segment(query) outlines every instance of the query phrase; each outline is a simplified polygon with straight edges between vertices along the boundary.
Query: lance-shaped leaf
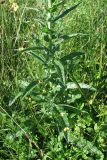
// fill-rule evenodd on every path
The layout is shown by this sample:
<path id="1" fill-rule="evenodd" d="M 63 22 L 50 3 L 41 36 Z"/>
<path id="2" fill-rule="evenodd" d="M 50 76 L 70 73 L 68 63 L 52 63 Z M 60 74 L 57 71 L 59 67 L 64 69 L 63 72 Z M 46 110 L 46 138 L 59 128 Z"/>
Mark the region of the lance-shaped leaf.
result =
<path id="1" fill-rule="evenodd" d="M 43 47 L 32 47 L 26 48 L 18 52 L 20 52 L 33 51 L 38 50 L 42 50 L 49 51 L 48 48 L 47 49 L 44 45 Z"/>
<path id="2" fill-rule="evenodd" d="M 84 83 L 78 83 L 80 87 L 80 88 L 84 89 L 93 90 L 91 91 L 95 91 L 97 90 L 93 87 Z M 67 89 L 78 89 L 78 86 L 73 82 L 68 82 L 66 85 Z"/>
<path id="3" fill-rule="evenodd" d="M 65 73 L 64 68 L 61 62 L 56 60 L 54 61 L 55 65 L 56 69 L 57 69 L 58 73 L 61 77 L 61 81 L 65 84 Z"/>
<path id="4" fill-rule="evenodd" d="M 64 39 L 62 40 L 67 40 L 73 37 L 80 36 L 86 36 L 88 34 L 78 33 L 72 33 L 74 34 L 66 35 L 62 35 L 58 38 Z"/>
<path id="5" fill-rule="evenodd" d="M 82 52 L 73 52 L 71 53 L 67 55 L 66 55 L 60 59 L 61 61 L 62 62 L 66 62 L 64 61 L 70 60 L 74 58 L 85 54 Z"/>
<path id="6" fill-rule="evenodd" d="M 55 105 L 54 109 L 55 111 L 55 115 L 59 116 L 57 118 L 57 123 L 59 123 L 59 124 L 63 130 L 64 131 L 64 135 L 67 141 L 69 142 L 70 138 L 70 137 L 69 133 L 71 133 L 67 131 L 70 131 L 70 126 L 69 121 L 68 114 L 65 110 L 63 104 L 57 104 L 59 105 Z"/>
<path id="7" fill-rule="evenodd" d="M 46 63 L 46 59 L 41 55 L 40 55 L 33 51 L 29 50 L 30 51 L 26 50 L 28 54 L 31 54 L 35 59 L 41 61 L 43 64 L 48 65 Z M 24 51 L 23 50 L 23 52 L 24 52 Z"/>
<path id="8" fill-rule="evenodd" d="M 63 128 L 68 127 L 69 127 L 69 123 L 68 116 L 67 112 L 65 111 L 63 106 L 65 105 L 62 104 L 57 104 L 59 105 L 55 105 L 55 110 L 57 114 L 58 112 L 59 117 L 61 120 L 61 125 Z"/>
<path id="9" fill-rule="evenodd" d="M 55 22 L 61 18 L 62 18 L 68 14 L 68 13 L 77 8 L 80 3 L 77 4 L 64 11 L 52 21 Z"/>
<path id="10" fill-rule="evenodd" d="M 28 81 L 20 80 L 19 81 L 19 85 L 21 89 L 25 89 L 29 84 L 29 82 Z"/>
<path id="11" fill-rule="evenodd" d="M 65 0 L 62 1 L 52 6 L 52 8 L 50 8 L 50 12 L 55 12 L 59 6 L 64 4 L 65 2 Z"/>
<path id="12" fill-rule="evenodd" d="M 88 34 L 80 33 L 72 33 L 74 34 L 66 35 L 59 35 L 58 39 L 59 37 L 58 41 L 55 42 L 56 46 L 57 44 L 61 44 L 61 43 L 71 39 L 72 38 L 78 36 L 86 36 Z"/>
<path id="13" fill-rule="evenodd" d="M 36 87 L 37 83 L 38 82 L 34 81 L 30 83 L 26 88 L 23 93 L 22 98 L 26 97 L 29 93 L 30 94 L 31 91 Z"/>
<path id="14" fill-rule="evenodd" d="M 32 56 L 40 61 L 46 65 L 46 59 L 42 56 L 34 52 L 29 52 Z"/>
<path id="15" fill-rule="evenodd" d="M 9 102 L 9 106 L 12 106 L 16 101 L 19 97 L 21 97 L 23 93 L 21 92 L 19 92 L 15 97 L 14 99 Z"/>

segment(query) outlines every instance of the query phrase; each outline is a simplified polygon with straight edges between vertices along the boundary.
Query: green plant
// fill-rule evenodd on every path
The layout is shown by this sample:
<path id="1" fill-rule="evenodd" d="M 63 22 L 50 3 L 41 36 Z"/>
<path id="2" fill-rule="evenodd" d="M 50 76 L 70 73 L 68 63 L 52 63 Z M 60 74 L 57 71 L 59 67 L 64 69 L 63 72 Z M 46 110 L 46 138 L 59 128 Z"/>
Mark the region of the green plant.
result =
<path id="1" fill-rule="evenodd" d="M 86 84 L 78 82 L 74 75 L 74 71 L 75 65 L 80 62 L 79 57 L 84 58 L 84 52 L 74 52 L 66 54 L 64 53 L 62 45 L 73 37 L 79 35 L 85 35 L 81 33 L 78 33 L 67 35 L 64 33 L 64 29 L 60 31 L 60 26 L 59 21 L 67 16 L 67 14 L 78 7 L 80 3 L 61 12 L 58 16 L 56 15 L 59 11 L 61 5 L 65 4 L 65 1 L 60 2 L 48 0 L 46 5 L 45 1 L 45 10 L 38 10 L 38 15 L 40 15 L 40 19 L 38 16 L 36 19 L 39 27 L 39 31 L 38 35 L 34 33 L 33 36 L 33 41 L 30 47 L 20 51 L 20 55 L 24 52 L 29 55 L 36 59 L 37 70 L 35 75 L 36 75 L 31 83 L 25 81 L 21 81 L 20 85 L 21 91 L 10 104 L 10 106 L 21 96 L 25 103 L 25 107 L 30 103 L 35 105 L 33 107 L 29 106 L 26 110 L 27 113 L 31 109 L 32 116 L 29 118 L 20 118 L 22 124 L 24 120 L 24 128 L 27 125 L 28 128 L 26 129 L 28 133 L 33 132 L 33 136 L 38 135 L 34 140 L 40 145 L 35 145 L 37 154 L 34 153 L 32 157 L 35 156 L 36 158 L 40 156 L 45 159 L 54 159 L 56 155 L 56 159 L 64 159 L 68 157 L 72 159 L 87 159 L 93 157 L 96 159 L 103 159 L 103 154 L 98 148 L 94 146 L 94 143 L 84 138 L 84 129 L 88 126 L 87 132 L 91 132 L 90 122 L 92 122 L 91 115 L 91 111 L 85 108 L 87 98 L 85 94 L 86 91 L 96 91 L 96 89 Z M 12 144 L 15 138 L 10 135 L 7 135 L 7 140 L 12 138 L 12 142 L 8 141 Z M 24 152 L 28 152 L 23 149 L 21 158 L 26 159 L 27 157 L 23 155 Z M 22 141 L 23 134 L 18 136 L 21 141 L 20 144 L 23 143 L 23 139 Z M 26 138 L 26 133 L 16 122 L 16 125 L 23 131 Z M 39 143 L 40 139 L 45 139 L 43 144 Z M 28 135 L 27 137 L 30 143 L 31 141 Z M 36 134 L 35 131 L 35 125 L 37 125 L 36 130 Z M 13 121 L 12 128 L 14 125 L 15 121 Z M 43 153 L 40 153 L 42 147 Z M 81 103 L 77 103 L 80 99 Z M 30 146 L 30 150 L 34 147 Z M 27 101 L 27 96 L 30 102 Z M 80 149 L 83 147 L 84 151 Z M 15 148 L 14 144 L 12 148 Z M 16 147 L 16 153 L 18 152 Z M 70 148 L 70 154 L 68 149 Z M 47 139 L 49 135 L 49 140 Z M 29 123 L 30 120 L 31 126 Z M 47 17 L 46 19 L 43 17 Z M 83 117 L 83 121 L 81 120 Z"/>
<path id="2" fill-rule="evenodd" d="M 73 71 L 74 64 L 76 62 L 77 58 L 85 54 L 82 52 L 73 52 L 69 54 L 67 54 L 63 53 L 62 47 L 62 43 L 68 40 L 74 36 L 78 35 L 78 33 L 70 35 L 67 35 L 63 34 L 62 30 L 58 30 L 57 21 L 58 21 L 63 18 L 70 12 L 76 8 L 77 8 L 80 3 L 63 11 L 60 15 L 56 16 L 54 12 L 56 12 L 57 11 L 59 6 L 63 4 L 61 3 L 56 4 L 56 1 L 47 1 L 47 5 L 45 6 L 45 10 L 43 14 L 42 12 L 43 18 L 42 16 L 36 20 L 39 22 L 40 30 L 39 36 L 34 34 L 33 35 L 34 43 L 36 43 L 32 46 L 21 51 L 19 52 L 21 53 L 25 52 L 27 54 L 31 55 L 37 60 L 38 70 L 36 75 L 36 79 L 34 79 L 34 81 L 29 84 L 27 83 L 29 82 L 22 82 L 22 86 L 24 84 L 25 86 L 28 85 L 27 87 L 22 94 L 23 98 L 28 95 L 32 93 L 31 92 L 35 87 L 35 90 L 40 97 L 41 94 L 41 98 L 45 97 L 45 96 L 50 98 L 50 101 L 54 102 L 59 105 L 61 101 L 66 104 L 66 103 L 68 99 L 68 90 L 79 90 L 80 94 L 84 96 L 82 89 L 95 90 L 96 89 L 86 84 L 80 83 L 79 84 L 73 74 L 74 69 Z M 47 18 L 45 20 L 44 18 L 47 14 Z M 41 15 L 41 9 L 39 13 Z"/>

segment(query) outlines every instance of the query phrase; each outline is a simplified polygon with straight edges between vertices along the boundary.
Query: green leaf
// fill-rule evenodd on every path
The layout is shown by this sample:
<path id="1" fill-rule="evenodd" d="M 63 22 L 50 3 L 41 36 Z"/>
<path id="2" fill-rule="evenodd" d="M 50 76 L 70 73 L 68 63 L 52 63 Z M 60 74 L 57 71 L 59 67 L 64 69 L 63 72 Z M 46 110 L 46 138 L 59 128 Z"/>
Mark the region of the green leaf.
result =
<path id="1" fill-rule="evenodd" d="M 14 0 L 9 0 L 9 3 L 14 3 Z"/>
<path id="2" fill-rule="evenodd" d="M 82 89 L 79 84 L 75 77 L 73 75 L 72 73 L 72 79 L 75 84 L 80 92 L 85 99 L 85 96 L 82 90 Z"/>
<path id="3" fill-rule="evenodd" d="M 65 111 L 63 105 L 59 104 L 57 105 L 55 105 L 56 111 L 56 113 L 57 111 L 60 116 L 59 118 L 61 118 L 62 123 L 61 123 L 63 127 L 69 127 L 69 123 L 68 116 L 67 112 Z"/>
<path id="4" fill-rule="evenodd" d="M 55 44 L 61 44 L 61 43 L 66 41 L 74 37 L 79 36 L 86 36 L 88 34 L 80 33 L 72 33 L 74 34 L 66 35 L 59 35 L 58 39 L 59 37 L 58 41 L 55 42 Z"/>
<path id="5" fill-rule="evenodd" d="M 20 53 L 24 52 L 29 51 L 42 50 L 48 51 L 48 48 L 47 48 L 43 46 L 44 47 L 31 47 L 23 49 L 24 50 L 19 51 Z"/>
<path id="6" fill-rule="evenodd" d="M 97 90 L 93 87 L 84 83 L 78 83 L 80 87 L 80 88 L 84 89 L 93 90 L 91 91 L 95 91 Z M 68 82 L 66 85 L 67 89 L 78 89 L 78 86 L 73 82 Z"/>
<path id="7" fill-rule="evenodd" d="M 49 35 L 44 35 L 44 40 L 47 42 L 51 41 L 50 40 Z"/>
<path id="8" fill-rule="evenodd" d="M 52 0 L 52 3 L 56 2 L 54 1 L 56 0 Z"/>
<path id="9" fill-rule="evenodd" d="M 85 112 L 83 111 L 82 111 L 76 107 L 72 106 L 68 104 L 58 104 L 61 106 L 66 109 L 67 109 L 67 108 L 73 112 L 79 113 L 77 112 L 81 113 L 79 112 Z"/>
<path id="10" fill-rule="evenodd" d="M 29 52 L 32 56 L 40 61 L 46 65 L 47 65 L 46 62 L 45 58 L 44 57 L 37 54 L 37 53 L 30 51 L 32 52 Z"/>
<path id="11" fill-rule="evenodd" d="M 29 84 L 29 82 L 21 80 L 19 80 L 19 85 L 21 89 L 25 89 Z"/>
<path id="12" fill-rule="evenodd" d="M 42 29 L 42 33 L 43 32 L 47 34 L 51 33 L 50 32 L 50 29 L 46 26 L 45 25 Z"/>
<path id="13" fill-rule="evenodd" d="M 74 34 L 66 35 L 62 35 L 58 38 L 61 38 L 65 40 L 67 40 L 73 37 L 75 37 L 79 35 L 80 36 L 84 36 L 88 34 L 78 33 L 72 33 Z"/>
<path id="14" fill-rule="evenodd" d="M 32 51 L 29 51 L 26 53 L 30 54 L 36 59 L 40 61 L 46 65 L 48 65 L 46 63 L 46 59 L 42 56 L 38 54 L 37 53 Z"/>
<path id="15" fill-rule="evenodd" d="M 71 7 L 63 12 L 52 21 L 55 22 L 61 18 L 62 18 L 66 15 L 71 11 L 77 8 L 80 3 L 78 3 L 78 4 Z"/>
<path id="16" fill-rule="evenodd" d="M 57 104 L 59 105 L 55 105 L 54 110 L 55 108 L 55 118 L 57 114 L 57 120 L 56 118 L 57 122 L 57 124 L 58 122 L 60 126 L 63 130 L 64 131 L 66 129 L 70 130 L 70 126 L 68 116 L 68 114 L 65 110 L 62 104 Z M 67 141 L 68 143 L 70 139 L 70 134 L 69 136 L 70 132 L 66 132 L 66 130 L 64 134 Z"/>
<path id="17" fill-rule="evenodd" d="M 86 53 L 80 52 L 73 52 L 71 53 L 67 55 L 66 55 L 60 59 L 61 61 L 62 62 L 66 62 L 64 61 L 70 60 L 74 58 L 85 54 Z"/>
<path id="18" fill-rule="evenodd" d="M 73 103 L 77 100 L 81 98 L 81 94 L 72 94 L 71 102 Z"/>
<path id="19" fill-rule="evenodd" d="M 52 8 L 50 8 L 50 12 L 52 13 L 56 11 L 57 11 L 57 9 L 59 6 L 64 4 L 65 0 L 62 1 L 52 6 Z"/>
<path id="20" fill-rule="evenodd" d="M 34 81 L 30 83 L 26 88 L 22 96 L 23 99 L 25 97 L 36 87 L 37 83 L 38 82 Z"/>
<path id="21" fill-rule="evenodd" d="M 58 86 L 53 87 L 52 92 L 55 93 L 60 91 L 62 87 L 61 85 L 56 85 Z"/>
<path id="22" fill-rule="evenodd" d="M 107 110 L 104 111 L 98 115 L 96 116 L 99 117 L 107 116 Z M 105 105 L 105 107 L 106 107 L 106 106 Z"/>
<path id="23" fill-rule="evenodd" d="M 9 106 L 12 106 L 19 97 L 21 97 L 22 93 L 23 92 L 19 92 L 12 101 L 9 102 Z"/>
<path id="24" fill-rule="evenodd" d="M 65 73 L 64 68 L 61 62 L 56 60 L 54 61 L 55 65 L 56 69 L 57 69 L 58 73 L 61 77 L 62 82 L 65 84 Z"/>

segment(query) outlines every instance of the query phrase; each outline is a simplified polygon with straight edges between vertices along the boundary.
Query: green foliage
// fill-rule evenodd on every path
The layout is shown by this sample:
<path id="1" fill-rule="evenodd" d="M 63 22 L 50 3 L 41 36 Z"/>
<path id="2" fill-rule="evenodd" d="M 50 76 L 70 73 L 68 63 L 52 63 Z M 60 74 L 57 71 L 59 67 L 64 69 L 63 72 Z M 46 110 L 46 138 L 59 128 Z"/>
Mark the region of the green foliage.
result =
<path id="1" fill-rule="evenodd" d="M 62 13 L 58 16 L 55 18 L 54 18 L 53 22 L 54 20 L 54 22 L 66 16 L 68 13 L 77 8 L 80 3 L 76 4 L 78 5 L 73 6 L 68 9 L 64 11 L 62 12 L 64 13 Z"/>
<path id="2" fill-rule="evenodd" d="M 106 81 L 106 65 L 105 61 L 106 57 L 104 53 L 105 42 L 104 29 L 103 23 L 107 24 L 106 20 L 101 20 L 102 14 L 101 7 L 107 2 L 92 2 L 76 3 L 69 1 L 50 0 L 44 1 L 34 1 L 32 0 L 21 5 L 22 2 L 18 1 L 19 9 L 14 13 L 11 6 L 14 2 L 3 4 L 2 9 L 2 36 L 1 69 L 1 92 L 4 95 L 0 97 L 0 122 L 1 126 L 0 137 L 0 154 L 1 159 L 13 159 L 26 160 L 41 159 L 46 160 L 50 159 L 61 160 L 74 160 L 82 159 L 86 160 L 90 159 L 103 160 L 106 158 L 106 139 L 107 135 L 106 128 L 107 116 L 106 94 L 105 90 L 107 89 L 105 85 Z M 95 28 L 100 26 L 100 22 L 95 19 L 99 18 L 102 22 L 101 33 Z M 5 51 L 9 55 L 10 53 L 14 54 L 9 57 L 4 56 Z M 5 5 L 10 7 L 11 12 L 9 12 Z M 11 16 L 8 22 L 9 25 L 6 24 L 7 20 L 5 20 Z M 98 4 L 99 8 L 95 8 Z M 100 56 L 96 56 L 98 52 Z M 9 38 L 10 32 L 11 30 L 11 34 Z M 38 8 L 33 8 L 35 6 Z"/>

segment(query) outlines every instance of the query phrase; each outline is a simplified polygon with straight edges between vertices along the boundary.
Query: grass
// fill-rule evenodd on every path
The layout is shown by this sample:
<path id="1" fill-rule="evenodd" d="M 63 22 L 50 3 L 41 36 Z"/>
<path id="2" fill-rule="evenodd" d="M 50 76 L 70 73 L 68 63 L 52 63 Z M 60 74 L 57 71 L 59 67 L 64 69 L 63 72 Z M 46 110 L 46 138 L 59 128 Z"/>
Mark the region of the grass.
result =
<path id="1" fill-rule="evenodd" d="M 106 141 L 107 133 L 106 129 L 107 125 L 107 79 L 106 81 L 107 73 L 107 49 L 106 45 L 107 23 L 107 9 L 106 0 L 90 1 L 84 0 L 78 7 L 63 18 L 63 20 L 60 19 L 55 27 L 55 36 L 61 32 L 65 35 L 70 35 L 74 33 L 80 33 L 60 45 L 60 50 L 55 52 L 55 57 L 50 56 L 45 58 L 50 58 L 49 67 L 46 73 L 43 64 L 26 52 L 24 53 L 18 51 L 23 48 L 27 48 L 31 46 L 35 46 L 40 45 L 37 41 L 38 36 L 41 41 L 46 46 L 51 48 L 53 44 L 50 33 L 43 33 L 37 20 L 40 15 L 42 18 L 44 13 L 47 17 L 47 10 L 43 9 L 38 15 L 38 10 L 43 7 L 41 3 L 33 0 L 18 0 L 17 3 L 19 7 L 15 13 L 12 1 L 7 1 L 0 5 L 1 24 L 0 28 L 1 36 L 0 73 L 0 121 L 1 125 L 0 138 L 0 149 L 1 159 L 26 160 L 37 159 L 74 160 L 79 159 L 92 160 L 90 159 L 106 160 L 107 154 L 107 145 Z M 58 60 L 72 52 L 84 52 L 85 55 L 72 59 L 67 66 Z M 64 78 L 67 83 L 72 82 L 71 86 L 76 86 L 77 89 L 66 90 L 58 88 L 56 84 L 65 83 Z M 57 13 L 62 13 L 60 12 L 79 2 L 73 0 L 72 3 L 68 1 L 57 10 Z M 78 84 L 88 84 L 89 86 L 85 85 L 85 89 Z M 87 89 L 90 86 L 96 89 L 95 91 Z M 16 98 L 17 94 L 22 94 L 23 97 Z M 47 34 L 52 41 L 47 42 Z M 16 99 L 14 103 L 10 105 L 15 96 Z M 38 51 L 39 55 L 43 56 L 42 52 Z M 25 88 L 31 81 L 31 85 Z M 52 27 L 49 23 L 48 21 L 48 27 Z M 49 12 L 48 16 L 52 16 Z M 55 15 L 56 17 L 56 13 L 51 13 Z M 39 84 L 36 87 L 35 84 Z"/>

